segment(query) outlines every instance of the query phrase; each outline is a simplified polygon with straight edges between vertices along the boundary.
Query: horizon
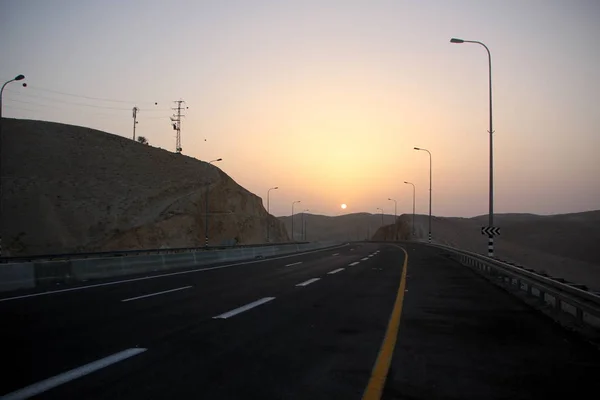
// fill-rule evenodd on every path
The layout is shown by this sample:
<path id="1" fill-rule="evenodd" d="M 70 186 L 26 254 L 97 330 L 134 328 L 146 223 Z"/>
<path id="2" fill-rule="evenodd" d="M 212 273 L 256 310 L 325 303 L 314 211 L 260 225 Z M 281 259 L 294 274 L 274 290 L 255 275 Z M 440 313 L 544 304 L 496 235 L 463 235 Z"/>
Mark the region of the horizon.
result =
<path id="1" fill-rule="evenodd" d="M 600 49 L 593 40 L 600 35 L 600 3 L 583 1 L 570 2 L 468 1 L 423 3 L 314 1 L 280 3 L 275 1 L 174 2 L 167 5 L 157 1 L 106 2 L 36 1 L 3 3 L 0 15 L 0 32 L 7 40 L 0 43 L 0 78 L 5 81 L 23 73 L 28 87 L 15 84 L 6 87 L 3 98 L 3 117 L 52 121 L 88 127 L 130 139 L 133 106 L 140 108 L 136 135 L 148 137 L 151 145 L 174 152 L 175 140 L 169 119 L 175 99 L 188 102 L 182 126 L 183 154 L 201 160 L 224 159 L 216 165 L 242 186 L 264 200 L 269 187 L 279 186 L 270 196 L 271 215 L 290 216 L 292 201 L 301 200 L 300 211 L 332 217 L 359 213 L 395 215 L 392 197 L 398 201 L 398 214 L 412 214 L 412 188 L 403 181 L 416 183 L 416 214 L 428 215 L 429 168 L 427 155 L 412 148 L 429 148 L 433 157 L 433 189 L 432 216 L 466 218 L 488 215 L 488 147 L 487 56 L 480 46 L 450 44 L 450 37 L 482 41 L 491 49 L 494 109 L 494 215 L 510 214 L 552 215 L 596 211 L 600 208 L 600 164 L 595 156 L 600 146 L 600 114 L 594 110 L 600 83 L 595 70 L 600 61 Z"/>

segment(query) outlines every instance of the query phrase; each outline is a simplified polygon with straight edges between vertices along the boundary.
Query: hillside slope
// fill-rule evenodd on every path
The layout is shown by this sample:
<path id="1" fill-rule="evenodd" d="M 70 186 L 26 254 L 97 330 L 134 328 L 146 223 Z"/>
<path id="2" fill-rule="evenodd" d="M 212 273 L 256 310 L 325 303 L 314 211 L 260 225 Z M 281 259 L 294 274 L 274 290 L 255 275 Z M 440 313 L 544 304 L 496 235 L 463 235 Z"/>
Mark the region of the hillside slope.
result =
<path id="1" fill-rule="evenodd" d="M 2 232 L 3 256 L 9 256 L 73 252 L 199 246 L 204 244 L 206 185 L 209 184 L 209 243 L 259 243 L 265 241 L 267 221 L 271 224 L 271 236 L 274 241 L 288 241 L 287 232 L 276 218 L 267 214 L 260 198 L 240 186 L 218 168 L 195 159 L 138 143 L 122 137 L 86 128 L 42 121 L 4 119 L 2 138 Z"/>

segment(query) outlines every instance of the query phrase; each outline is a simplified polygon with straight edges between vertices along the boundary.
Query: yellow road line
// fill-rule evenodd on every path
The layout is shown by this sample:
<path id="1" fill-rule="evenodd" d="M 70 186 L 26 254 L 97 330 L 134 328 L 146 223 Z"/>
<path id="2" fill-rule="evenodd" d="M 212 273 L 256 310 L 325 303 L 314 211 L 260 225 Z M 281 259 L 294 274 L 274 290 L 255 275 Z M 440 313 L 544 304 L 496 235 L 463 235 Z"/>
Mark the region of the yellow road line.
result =
<path id="1" fill-rule="evenodd" d="M 405 255 L 400 284 L 395 302 L 388 324 L 385 336 L 382 344 L 368 383 L 362 398 L 364 400 L 379 400 L 382 394 L 391 362 L 397 338 L 403 305 L 406 282 L 408 255 L 405 249 L 400 247 Z"/>

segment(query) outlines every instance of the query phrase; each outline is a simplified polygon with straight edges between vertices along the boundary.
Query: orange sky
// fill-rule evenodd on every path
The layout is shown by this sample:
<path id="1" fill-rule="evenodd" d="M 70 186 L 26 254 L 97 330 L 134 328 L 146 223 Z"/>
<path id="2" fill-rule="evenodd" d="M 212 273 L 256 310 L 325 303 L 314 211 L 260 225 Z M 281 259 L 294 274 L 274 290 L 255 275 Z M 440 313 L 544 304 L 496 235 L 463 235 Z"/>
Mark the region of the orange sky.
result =
<path id="1" fill-rule="evenodd" d="M 201 2 L 143 2 L 83 4 L 68 1 L 3 3 L 0 33 L 11 40 L 0 43 L 0 78 L 7 79 L 20 72 L 27 76 L 28 90 L 12 86 L 5 92 L 4 116 L 50 120 L 88 126 L 129 137 L 131 133 L 131 107 L 140 106 L 138 134 L 147 136 L 152 145 L 173 151 L 175 142 L 168 118 L 172 100 L 184 99 L 190 107 L 183 122 L 182 153 L 204 160 L 224 158 L 218 166 L 244 187 L 264 198 L 269 187 L 280 186 L 271 196 L 271 213 L 289 215 L 293 200 L 302 200 L 301 208 L 328 215 L 339 215 L 341 202 L 349 205 L 345 212 L 376 212 L 377 206 L 393 214 L 391 197 L 398 200 L 398 213 L 411 212 L 412 188 L 402 182 L 409 179 L 417 185 L 417 212 L 428 212 L 428 154 L 412 150 L 416 146 L 427 148 L 433 153 L 433 214 L 449 216 L 471 216 L 488 212 L 487 58 L 483 47 L 448 43 L 453 36 L 486 42 L 493 56 L 496 193 L 496 212 L 560 213 L 600 209 L 600 175 L 597 94 L 600 90 L 596 67 L 600 61 L 599 28 L 600 6 L 593 2 L 514 1 L 400 2 L 393 1 Z M 68 97 L 44 89 L 78 95 Z M 80 96 L 104 98 L 113 102 L 85 98 Z"/>

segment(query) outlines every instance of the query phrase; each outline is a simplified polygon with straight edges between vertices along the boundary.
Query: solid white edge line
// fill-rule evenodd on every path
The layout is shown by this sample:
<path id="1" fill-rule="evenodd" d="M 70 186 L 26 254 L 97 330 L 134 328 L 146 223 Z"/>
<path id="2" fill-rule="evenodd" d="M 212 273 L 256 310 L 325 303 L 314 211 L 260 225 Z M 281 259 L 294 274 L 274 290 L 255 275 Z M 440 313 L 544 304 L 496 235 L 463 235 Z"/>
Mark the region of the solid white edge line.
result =
<path id="1" fill-rule="evenodd" d="M 349 266 L 354 266 L 360 264 L 360 262 L 352 262 L 354 263 L 350 263 Z"/>
<path id="2" fill-rule="evenodd" d="M 192 288 L 192 286 L 188 286 L 184 287 L 168 290 L 140 296 L 121 300 L 121 302 L 127 302 L 140 299 L 159 295 L 187 289 Z"/>
<path id="3" fill-rule="evenodd" d="M 338 268 L 338 269 L 328 272 L 328 274 L 335 274 L 344 270 L 346 268 Z"/>
<path id="4" fill-rule="evenodd" d="M 285 267 L 293 266 L 298 265 L 304 263 L 301 261 L 299 262 L 297 262 L 285 265 Z"/>
<path id="5" fill-rule="evenodd" d="M 315 282 L 321 279 L 319 278 L 313 278 L 306 281 L 296 285 L 298 287 L 303 287 Z"/>
<path id="6" fill-rule="evenodd" d="M 302 253 L 297 253 L 276 257 L 258 260 L 247 261 L 231 264 L 205 268 L 200 268 L 189 270 L 143 277 L 103 283 L 99 284 L 89 285 L 72 288 L 30 294 L 5 298 L 0 299 L 0 302 L 47 295 L 66 292 L 82 290 L 98 287 L 121 284 L 125 283 L 159 278 L 191 273 L 207 271 L 232 267 L 237 266 L 264 262 L 309 254 L 322 251 L 331 250 L 330 248 L 312 250 Z M 347 246 L 344 244 L 333 248 Z"/>
<path id="7" fill-rule="evenodd" d="M 258 306 L 266 303 L 271 301 L 275 299 L 275 297 L 266 297 L 253 302 L 227 312 L 214 317 L 212 319 L 225 319 L 229 318 L 238 314 L 249 310 Z"/>
<path id="8" fill-rule="evenodd" d="M 144 352 L 148 349 L 144 348 L 131 348 L 93 362 L 84 365 L 28 386 L 0 397 L 3 400 L 23 400 L 37 395 L 68 382 L 74 380 L 121 361 Z"/>

